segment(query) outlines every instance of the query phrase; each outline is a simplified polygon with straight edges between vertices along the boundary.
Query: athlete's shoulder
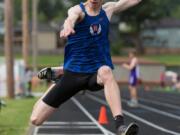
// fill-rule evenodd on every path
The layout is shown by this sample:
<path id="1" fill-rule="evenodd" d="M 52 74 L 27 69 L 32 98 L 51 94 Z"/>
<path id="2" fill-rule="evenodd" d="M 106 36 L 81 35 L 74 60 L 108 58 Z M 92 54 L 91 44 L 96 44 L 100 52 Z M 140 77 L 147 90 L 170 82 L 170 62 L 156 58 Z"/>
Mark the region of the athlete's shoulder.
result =
<path id="1" fill-rule="evenodd" d="M 107 2 L 103 4 L 102 7 L 105 11 L 106 10 L 113 8 L 115 6 L 116 2 Z"/>
<path id="2" fill-rule="evenodd" d="M 102 5 L 102 8 L 105 12 L 109 20 L 110 21 L 114 11 L 115 2 L 106 2 L 106 3 Z"/>
<path id="3" fill-rule="evenodd" d="M 82 10 L 79 4 L 74 6 L 73 6 L 69 8 L 68 13 L 72 13 L 81 14 L 82 12 Z"/>

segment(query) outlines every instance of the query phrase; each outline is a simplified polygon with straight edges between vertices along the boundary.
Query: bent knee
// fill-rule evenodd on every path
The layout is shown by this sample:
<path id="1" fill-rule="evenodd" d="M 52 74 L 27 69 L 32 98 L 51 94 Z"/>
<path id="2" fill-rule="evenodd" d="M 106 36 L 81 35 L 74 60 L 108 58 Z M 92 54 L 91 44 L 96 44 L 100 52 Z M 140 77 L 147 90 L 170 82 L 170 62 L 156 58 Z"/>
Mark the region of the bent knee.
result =
<path id="1" fill-rule="evenodd" d="M 103 75 L 101 76 L 106 75 L 112 74 L 112 69 L 108 66 L 103 66 L 101 67 L 100 67 L 98 71 L 99 75 Z"/>
<path id="2" fill-rule="evenodd" d="M 31 117 L 30 121 L 32 125 L 38 126 L 42 125 L 43 121 L 37 118 L 38 117 L 31 116 Z"/>
<path id="3" fill-rule="evenodd" d="M 100 78 L 102 81 L 103 82 L 107 82 L 105 81 L 110 80 L 114 79 L 113 75 L 112 70 L 110 67 L 106 66 L 102 66 L 98 71 L 98 74 Z"/>

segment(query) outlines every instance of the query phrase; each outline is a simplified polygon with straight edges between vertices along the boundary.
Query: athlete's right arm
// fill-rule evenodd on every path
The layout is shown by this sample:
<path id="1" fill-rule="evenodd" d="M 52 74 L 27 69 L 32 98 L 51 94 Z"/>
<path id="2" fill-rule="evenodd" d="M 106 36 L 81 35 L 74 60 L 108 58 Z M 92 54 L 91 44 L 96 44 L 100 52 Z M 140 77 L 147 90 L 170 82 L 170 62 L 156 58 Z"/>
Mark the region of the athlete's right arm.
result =
<path id="1" fill-rule="evenodd" d="M 81 17 L 82 11 L 79 5 L 75 5 L 77 6 L 71 7 L 68 11 L 68 16 L 65 21 L 63 27 L 63 28 L 60 33 L 60 37 L 66 38 L 70 35 L 75 33 L 75 32 L 74 28 L 75 24 L 80 17 Z"/>
<path id="2" fill-rule="evenodd" d="M 122 66 L 127 69 L 130 70 L 132 70 L 137 64 L 137 58 L 133 58 L 133 59 L 130 64 L 123 64 Z"/>

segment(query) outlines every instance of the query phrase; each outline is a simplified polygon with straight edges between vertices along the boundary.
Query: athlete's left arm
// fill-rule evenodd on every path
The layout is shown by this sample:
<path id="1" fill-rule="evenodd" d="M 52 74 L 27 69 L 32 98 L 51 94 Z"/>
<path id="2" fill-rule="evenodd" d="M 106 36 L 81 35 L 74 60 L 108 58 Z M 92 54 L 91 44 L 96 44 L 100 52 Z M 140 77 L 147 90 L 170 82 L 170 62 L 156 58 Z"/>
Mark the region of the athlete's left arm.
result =
<path id="1" fill-rule="evenodd" d="M 137 58 L 133 58 L 133 59 L 130 64 L 123 64 L 122 66 L 127 69 L 130 70 L 132 70 L 137 64 Z"/>
<path id="2" fill-rule="evenodd" d="M 115 2 L 113 10 L 113 12 L 120 12 L 129 8 L 136 5 L 140 2 L 142 1 L 140 0 L 120 0 L 116 2 Z"/>
<path id="3" fill-rule="evenodd" d="M 109 19 L 109 21 L 113 13 L 118 12 L 124 11 L 125 10 L 131 7 L 136 5 L 140 2 L 142 1 L 140 0 L 119 0 L 116 2 L 108 2 L 103 5 L 103 9 L 105 10 L 107 15 Z"/>

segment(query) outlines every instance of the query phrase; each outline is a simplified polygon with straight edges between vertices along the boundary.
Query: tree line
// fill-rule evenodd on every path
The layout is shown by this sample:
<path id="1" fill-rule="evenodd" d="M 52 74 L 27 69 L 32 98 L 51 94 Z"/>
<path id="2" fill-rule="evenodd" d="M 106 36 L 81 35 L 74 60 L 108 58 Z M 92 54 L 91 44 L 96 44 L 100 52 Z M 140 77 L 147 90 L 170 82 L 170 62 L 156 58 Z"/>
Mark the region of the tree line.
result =
<path id="1" fill-rule="evenodd" d="M 162 18 L 169 17 L 171 17 L 180 19 L 180 0 L 142 0 L 142 2 L 138 5 L 123 12 L 115 15 L 116 18 L 120 18 L 120 22 L 124 22 L 127 24 L 132 28 L 130 32 L 132 36 L 133 42 L 136 47 L 139 51 L 141 53 L 143 53 L 143 48 L 141 44 L 140 36 L 139 36 L 143 25 L 145 21 L 152 20 L 156 21 Z M 64 1 L 60 0 L 39 0 L 38 9 L 38 19 L 40 23 L 48 23 L 53 21 L 54 22 L 59 23 L 59 22 L 64 20 L 64 19 L 67 15 L 67 9 L 72 6 L 79 3 L 79 0 L 68 0 Z M 17 22 L 21 20 L 21 9 L 19 5 L 21 5 L 22 1 L 23 0 L 14 0 L 15 13 L 14 18 L 16 23 Z M 30 13 L 30 19 L 32 15 L 31 9 L 32 10 L 31 6 L 29 7 Z M 29 5 L 31 5 L 32 1 L 33 0 L 29 0 Z M 105 0 L 106 2 L 111 0 Z"/>

